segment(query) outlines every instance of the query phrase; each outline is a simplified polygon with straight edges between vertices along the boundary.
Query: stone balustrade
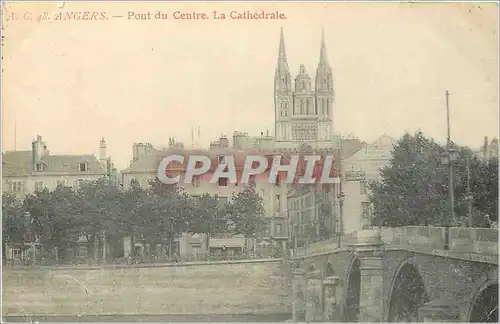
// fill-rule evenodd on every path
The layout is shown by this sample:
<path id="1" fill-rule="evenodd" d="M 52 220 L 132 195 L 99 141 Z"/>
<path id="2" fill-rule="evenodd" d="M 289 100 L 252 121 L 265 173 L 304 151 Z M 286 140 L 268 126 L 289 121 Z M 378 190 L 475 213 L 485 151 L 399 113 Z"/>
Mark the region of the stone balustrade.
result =
<path id="1" fill-rule="evenodd" d="M 413 248 L 425 252 L 430 252 L 440 250 L 444 250 L 446 239 L 446 227 L 418 226 L 405 226 L 407 227 L 380 228 L 383 243 L 387 245 Z M 475 228 L 451 227 L 449 230 L 449 251 L 456 253 L 466 253 L 492 255 L 498 255 L 498 229 L 488 228 Z M 296 257 L 322 253 L 327 253 L 338 249 L 338 239 L 334 238 L 310 244 L 306 247 L 299 247 L 295 253 Z M 342 239 L 342 243 L 344 247 L 356 240 L 356 233 L 346 235 Z"/>
<path id="2" fill-rule="evenodd" d="M 446 227 L 417 226 L 406 226 L 408 227 L 382 228 L 382 239 L 386 245 L 406 246 L 425 251 L 444 250 L 446 238 Z M 498 229 L 488 228 L 477 228 L 451 227 L 449 230 L 449 251 L 457 253 L 468 253 L 498 255 Z"/>

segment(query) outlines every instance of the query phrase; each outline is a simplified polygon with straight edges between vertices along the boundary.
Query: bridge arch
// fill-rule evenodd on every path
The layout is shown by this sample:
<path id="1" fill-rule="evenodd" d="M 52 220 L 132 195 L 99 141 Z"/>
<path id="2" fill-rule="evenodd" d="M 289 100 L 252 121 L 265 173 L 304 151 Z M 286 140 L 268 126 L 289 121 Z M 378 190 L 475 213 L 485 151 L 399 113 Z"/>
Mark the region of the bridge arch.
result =
<path id="1" fill-rule="evenodd" d="M 392 280 L 389 292 L 387 319 L 388 322 L 409 322 L 418 321 L 418 311 L 421 306 L 430 300 L 425 281 L 420 271 L 420 267 L 414 256 L 403 261 L 398 267 Z"/>
<path id="2" fill-rule="evenodd" d="M 361 275 L 360 264 L 360 260 L 357 258 L 353 258 L 351 262 L 349 267 L 347 279 L 347 283 L 345 293 L 344 317 L 344 321 L 349 322 L 358 322 L 360 299 Z"/>
<path id="3" fill-rule="evenodd" d="M 498 322 L 498 269 L 493 269 L 482 277 L 480 283 L 473 292 L 469 309 L 466 315 L 466 319 L 470 322 Z"/>

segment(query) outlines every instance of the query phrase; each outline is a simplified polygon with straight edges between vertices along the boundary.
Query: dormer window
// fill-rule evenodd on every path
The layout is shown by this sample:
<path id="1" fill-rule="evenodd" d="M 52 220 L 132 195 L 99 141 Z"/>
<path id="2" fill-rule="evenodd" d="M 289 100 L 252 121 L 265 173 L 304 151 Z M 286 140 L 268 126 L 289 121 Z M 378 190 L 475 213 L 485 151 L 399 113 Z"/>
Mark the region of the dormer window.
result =
<path id="1" fill-rule="evenodd" d="M 228 178 L 219 178 L 218 181 L 218 186 L 223 187 L 229 186 L 228 185 Z"/>
<path id="2" fill-rule="evenodd" d="M 78 164 L 78 170 L 81 172 L 87 172 L 88 170 L 88 164 L 87 162 L 83 162 Z"/>
<path id="3" fill-rule="evenodd" d="M 218 163 L 221 164 L 226 164 L 226 156 L 220 155 L 218 157 Z"/>
<path id="4" fill-rule="evenodd" d="M 36 165 L 36 170 L 37 172 L 41 172 L 45 171 L 45 164 L 42 162 L 38 163 Z"/>

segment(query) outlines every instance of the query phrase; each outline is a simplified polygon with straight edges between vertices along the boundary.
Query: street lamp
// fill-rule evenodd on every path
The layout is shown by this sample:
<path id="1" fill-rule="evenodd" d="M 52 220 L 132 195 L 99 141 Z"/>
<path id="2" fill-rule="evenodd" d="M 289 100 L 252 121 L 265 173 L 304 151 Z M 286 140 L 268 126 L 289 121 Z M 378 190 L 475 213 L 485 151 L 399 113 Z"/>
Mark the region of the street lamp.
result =
<path id="1" fill-rule="evenodd" d="M 449 250 L 449 227 L 455 225 L 454 200 L 454 193 L 453 170 L 453 164 L 458 158 L 458 153 L 454 150 L 448 145 L 447 151 L 442 154 L 441 159 L 443 165 L 448 166 L 449 170 L 449 186 L 448 190 L 449 194 L 450 214 L 445 220 L 447 221 L 443 224 L 445 228 L 445 235 L 444 250 Z"/>
<path id="2" fill-rule="evenodd" d="M 454 183 L 453 166 L 454 162 L 458 160 L 458 153 L 454 150 L 452 148 L 448 148 L 446 152 L 441 155 L 442 164 L 448 166 L 449 172 L 449 186 L 448 190 L 449 192 L 450 214 L 450 219 L 453 226 L 455 224 L 454 201 Z"/>
<path id="3" fill-rule="evenodd" d="M 337 193 L 337 197 L 339 204 L 339 220 L 338 239 L 338 247 L 341 248 L 341 241 L 343 230 L 343 204 L 345 199 L 345 195 L 344 192 L 340 191 L 338 195 Z M 342 179 L 340 179 L 340 183 L 342 183 Z M 341 187 L 340 190 L 342 190 Z"/>
<path id="4" fill-rule="evenodd" d="M 470 186 L 471 175 L 470 172 L 470 160 L 468 157 L 466 161 L 467 181 L 467 194 L 466 198 L 468 205 L 468 226 L 472 228 L 472 207 L 473 197 Z"/>
<path id="5" fill-rule="evenodd" d="M 449 220 L 451 224 L 447 221 L 445 225 L 445 238 L 444 249 L 449 251 L 449 227 L 455 225 L 454 200 L 453 170 L 453 162 L 457 160 L 458 157 L 457 152 L 452 149 L 451 144 L 450 118 L 449 99 L 449 91 L 446 91 L 445 94 L 446 103 L 447 123 L 447 140 L 446 151 L 441 157 L 443 165 L 448 165 L 449 173 L 449 185 L 448 192 L 449 190 L 450 210 L 450 215 Z"/>

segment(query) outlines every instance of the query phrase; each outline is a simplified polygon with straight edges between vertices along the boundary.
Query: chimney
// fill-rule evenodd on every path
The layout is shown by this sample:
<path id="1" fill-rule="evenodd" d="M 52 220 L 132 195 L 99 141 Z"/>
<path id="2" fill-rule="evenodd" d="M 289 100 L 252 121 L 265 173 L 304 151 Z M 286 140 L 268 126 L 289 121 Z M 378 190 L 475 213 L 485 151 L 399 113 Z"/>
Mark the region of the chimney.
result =
<path id="1" fill-rule="evenodd" d="M 47 146 L 43 143 L 42 138 L 39 134 L 36 138 L 37 139 L 32 142 L 32 156 L 33 170 L 36 170 L 36 164 L 38 164 L 41 160 L 47 148 Z"/>
<path id="2" fill-rule="evenodd" d="M 483 158 L 488 159 L 488 146 L 489 146 L 488 142 L 488 138 L 486 135 L 484 138 L 483 154 Z"/>
<path id="3" fill-rule="evenodd" d="M 106 171 L 106 172 L 110 171 L 108 170 L 107 157 L 107 145 L 103 137 L 100 142 L 99 159 L 99 161 L 101 165 Z"/>

